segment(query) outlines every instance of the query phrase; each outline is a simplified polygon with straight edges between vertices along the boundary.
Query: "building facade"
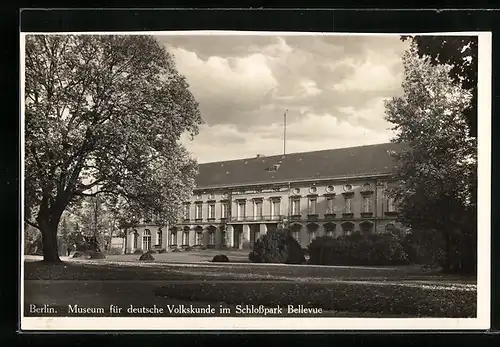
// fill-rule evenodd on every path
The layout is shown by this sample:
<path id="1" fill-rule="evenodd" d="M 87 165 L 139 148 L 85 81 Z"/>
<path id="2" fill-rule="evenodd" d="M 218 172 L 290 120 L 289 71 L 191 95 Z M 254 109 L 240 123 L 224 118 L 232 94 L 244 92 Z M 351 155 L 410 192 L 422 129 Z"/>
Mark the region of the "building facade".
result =
<path id="1" fill-rule="evenodd" d="M 260 235 L 277 228 L 282 224 L 287 226 L 292 236 L 298 240 L 302 247 L 306 247 L 316 237 L 326 235 L 336 237 L 358 231 L 365 233 L 381 233 L 397 226 L 396 218 L 397 214 L 393 201 L 385 192 L 391 184 L 391 174 L 395 164 L 389 152 L 399 149 L 399 144 L 385 144 L 265 157 L 261 156 L 240 160 L 200 164 L 197 185 L 190 201 L 184 202 L 182 219 L 175 224 L 163 228 L 147 223 L 138 226 L 126 238 L 126 253 L 138 250 L 184 248 L 190 246 L 204 246 L 208 248 L 251 248 L 253 243 Z"/>

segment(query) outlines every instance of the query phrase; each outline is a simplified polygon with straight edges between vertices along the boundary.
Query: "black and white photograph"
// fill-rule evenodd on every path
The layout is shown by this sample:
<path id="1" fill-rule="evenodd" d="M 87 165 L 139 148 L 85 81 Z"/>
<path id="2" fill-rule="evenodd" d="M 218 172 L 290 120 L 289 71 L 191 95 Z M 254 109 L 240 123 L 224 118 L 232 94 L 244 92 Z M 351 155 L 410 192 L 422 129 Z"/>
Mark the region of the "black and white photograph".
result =
<path id="1" fill-rule="evenodd" d="M 204 31 L 163 32 L 21 33 L 21 129 L 22 152 L 21 309 L 23 330 L 206 330 L 469 329 L 490 328 L 490 208 L 491 34 L 479 32 L 390 34 Z"/>

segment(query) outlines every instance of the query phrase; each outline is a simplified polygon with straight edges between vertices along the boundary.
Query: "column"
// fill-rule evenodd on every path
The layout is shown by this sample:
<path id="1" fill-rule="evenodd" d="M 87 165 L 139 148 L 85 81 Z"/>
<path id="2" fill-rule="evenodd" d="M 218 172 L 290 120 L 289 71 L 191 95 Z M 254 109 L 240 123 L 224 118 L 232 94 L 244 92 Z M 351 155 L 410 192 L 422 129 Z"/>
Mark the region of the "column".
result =
<path id="1" fill-rule="evenodd" d="M 205 228 L 203 230 L 203 246 L 207 247 L 208 245 L 208 230 L 209 229 Z"/>
<path id="2" fill-rule="evenodd" d="M 251 233 L 250 225 L 246 224 L 243 224 L 243 230 L 241 240 L 241 244 L 242 248 L 250 248 L 250 231 Z"/>
<path id="3" fill-rule="evenodd" d="M 194 228 L 190 227 L 189 231 L 189 235 L 188 237 L 190 246 L 194 246 L 196 243 L 196 230 L 195 232 Z"/>
<path id="4" fill-rule="evenodd" d="M 133 247 L 134 235 L 135 235 L 133 230 L 129 230 L 128 232 L 127 230 L 127 237 L 126 241 L 127 245 L 126 247 L 128 248 L 130 253 L 133 253 L 134 249 Z"/>
<path id="5" fill-rule="evenodd" d="M 216 227 L 215 232 L 215 247 L 216 249 L 220 249 L 221 248 L 222 240 L 222 236 L 220 227 Z"/>
<path id="6" fill-rule="evenodd" d="M 260 226 L 259 231 L 260 235 L 263 235 L 267 233 L 267 225 L 265 223 L 261 223 Z"/>
<path id="7" fill-rule="evenodd" d="M 306 226 L 302 226 L 300 229 L 300 242 L 299 242 L 302 248 L 306 248 L 309 243 L 309 236 L 310 238 L 309 232 L 309 228 Z"/>
<path id="8" fill-rule="evenodd" d="M 233 225 L 227 225 L 226 230 L 226 244 L 229 248 L 233 246 L 234 232 L 234 230 Z"/>
<path id="9" fill-rule="evenodd" d="M 159 232 L 160 230 L 162 234 L 162 238 L 161 247 L 162 249 L 166 249 L 168 248 L 167 243 L 168 245 L 168 228 L 166 225 L 165 227 L 159 228 Z"/>

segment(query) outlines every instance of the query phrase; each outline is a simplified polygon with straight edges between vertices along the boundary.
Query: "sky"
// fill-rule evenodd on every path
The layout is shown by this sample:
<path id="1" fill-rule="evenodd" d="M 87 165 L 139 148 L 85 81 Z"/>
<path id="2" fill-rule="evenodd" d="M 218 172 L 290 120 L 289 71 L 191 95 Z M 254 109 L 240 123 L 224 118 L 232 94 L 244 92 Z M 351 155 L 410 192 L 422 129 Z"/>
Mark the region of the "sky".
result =
<path id="1" fill-rule="evenodd" d="M 204 123 L 200 128 L 199 134 L 191 141 L 187 135 L 181 140 L 184 145 L 200 163 L 255 157 L 257 154 L 269 156 L 283 153 L 283 133 L 284 113 L 287 112 L 287 131 L 286 152 L 291 153 L 365 145 L 388 142 L 392 138 L 391 125 L 384 120 L 384 100 L 400 95 L 403 76 L 402 55 L 408 44 L 399 40 L 399 36 L 332 36 L 322 35 L 292 36 L 260 35 L 242 36 L 218 35 L 214 36 L 198 35 L 181 36 L 163 35 L 156 38 L 174 58 L 178 72 L 185 76 L 191 91 L 198 102 Z"/>

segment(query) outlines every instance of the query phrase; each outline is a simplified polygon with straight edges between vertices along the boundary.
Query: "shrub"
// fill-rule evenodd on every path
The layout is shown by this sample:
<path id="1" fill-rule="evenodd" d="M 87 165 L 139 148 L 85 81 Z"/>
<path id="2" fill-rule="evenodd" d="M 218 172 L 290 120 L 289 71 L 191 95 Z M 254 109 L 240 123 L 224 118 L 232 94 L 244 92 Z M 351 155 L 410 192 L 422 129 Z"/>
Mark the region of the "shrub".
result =
<path id="1" fill-rule="evenodd" d="M 322 236 L 314 239 L 308 247 L 310 256 L 309 263 L 319 265 L 400 265 L 409 263 L 408 258 L 400 242 L 399 238 L 389 234 L 379 234 L 361 235 L 359 232 L 351 235 L 335 238 L 328 236 Z"/>
<path id="2" fill-rule="evenodd" d="M 87 254 L 88 259 L 105 259 L 106 257 L 104 253 L 100 252 L 92 251 L 88 251 Z"/>
<path id="3" fill-rule="evenodd" d="M 152 249 L 148 250 L 146 253 L 152 254 L 156 254 L 157 253 L 156 250 Z"/>
<path id="4" fill-rule="evenodd" d="M 72 258 L 81 258 L 86 256 L 85 252 L 77 251 L 73 254 Z"/>
<path id="5" fill-rule="evenodd" d="M 181 252 L 181 249 L 177 248 L 173 248 L 172 251 L 173 252 Z"/>
<path id="6" fill-rule="evenodd" d="M 229 258 L 226 255 L 220 254 L 213 257 L 212 262 L 229 262 Z"/>
<path id="7" fill-rule="evenodd" d="M 189 246 L 185 248 L 184 251 L 192 251 L 193 249 L 194 248 Z"/>
<path id="8" fill-rule="evenodd" d="M 153 253 L 147 252 L 143 254 L 142 254 L 139 259 L 141 261 L 153 261 L 155 260 L 152 254 Z"/>
<path id="9" fill-rule="evenodd" d="M 260 236 L 254 243 L 253 248 L 249 255 L 249 260 L 256 263 L 276 263 L 301 264 L 305 262 L 304 253 L 299 243 L 291 236 L 284 231 L 277 231 L 269 231 L 265 234 Z"/>
<path id="10" fill-rule="evenodd" d="M 136 250 L 132 253 L 138 255 L 140 254 L 143 254 L 143 251 L 139 249 Z"/>
<path id="11" fill-rule="evenodd" d="M 167 252 L 165 248 L 161 248 L 163 249 L 160 249 L 158 253 L 167 253 Z"/>

